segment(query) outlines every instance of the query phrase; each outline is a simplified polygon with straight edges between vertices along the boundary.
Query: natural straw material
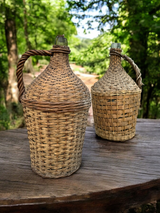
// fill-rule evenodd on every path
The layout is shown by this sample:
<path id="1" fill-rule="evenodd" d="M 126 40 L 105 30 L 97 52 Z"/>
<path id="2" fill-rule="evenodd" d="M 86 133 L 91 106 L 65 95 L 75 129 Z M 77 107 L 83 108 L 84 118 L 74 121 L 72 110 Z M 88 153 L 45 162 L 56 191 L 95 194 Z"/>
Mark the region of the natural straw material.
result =
<path id="1" fill-rule="evenodd" d="M 31 166 L 34 171 L 42 177 L 57 178 L 71 175 L 73 173 L 80 167 L 81 161 L 82 148 L 84 139 L 85 130 L 87 123 L 88 110 L 90 106 L 90 95 L 88 89 L 85 85 L 71 70 L 68 59 L 69 47 L 54 45 L 52 50 L 44 51 L 31 50 L 22 55 L 17 67 L 17 75 L 20 94 L 19 98 L 23 106 L 24 115 L 28 132 L 30 147 Z M 47 55 L 51 56 L 51 60 L 48 66 L 31 84 L 25 92 L 22 70 L 25 62 L 30 55 Z"/>
<path id="2" fill-rule="evenodd" d="M 129 61 L 136 70 L 137 81 L 139 88 L 137 85 L 129 75 L 125 71 L 121 65 L 121 49 L 112 48 L 110 51 L 111 56 L 110 59 L 110 64 L 108 69 L 104 76 L 97 82 L 94 85 L 91 90 L 92 96 L 93 111 L 95 127 L 96 134 L 101 137 L 105 139 L 116 141 L 125 141 L 134 137 L 135 133 L 135 128 L 138 111 L 140 105 L 141 89 L 142 83 L 140 71 L 131 59 L 127 56 L 123 56 L 123 58 Z"/>

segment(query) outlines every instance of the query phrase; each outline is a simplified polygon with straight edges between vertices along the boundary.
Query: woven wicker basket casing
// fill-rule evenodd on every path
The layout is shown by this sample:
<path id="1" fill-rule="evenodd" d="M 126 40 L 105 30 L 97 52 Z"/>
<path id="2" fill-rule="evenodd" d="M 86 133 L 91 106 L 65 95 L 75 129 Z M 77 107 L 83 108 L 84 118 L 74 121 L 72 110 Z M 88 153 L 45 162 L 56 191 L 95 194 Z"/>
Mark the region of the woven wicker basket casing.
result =
<path id="1" fill-rule="evenodd" d="M 19 98 L 23 106 L 24 115 L 28 132 L 28 135 L 30 146 L 31 169 L 42 177 L 52 178 L 56 178 L 68 176 L 75 172 L 80 167 L 81 161 L 82 149 L 87 122 L 88 110 L 90 106 L 90 96 L 88 88 L 84 84 L 71 70 L 68 59 L 69 48 L 65 46 L 60 46 L 54 45 L 52 50 L 46 51 L 42 51 L 32 50 L 25 53 L 20 60 L 17 69 L 18 86 L 20 92 L 20 96 Z M 49 66 L 28 86 L 26 92 L 24 87 L 23 80 L 22 70 L 25 60 L 31 55 L 52 55 Z"/>
<path id="2" fill-rule="evenodd" d="M 136 121 L 140 104 L 141 90 L 129 75 L 125 71 L 121 65 L 121 49 L 111 48 L 110 52 L 111 54 L 109 67 L 107 71 L 104 75 L 99 81 L 95 83 L 91 89 L 94 120 L 96 134 L 102 138 L 114 141 L 125 141 L 134 137 L 135 135 L 135 131 Z M 133 62 L 129 57 L 125 56 L 123 57 L 128 58 Z M 137 79 L 141 80 L 140 75 Z M 140 88 L 142 84 L 140 81 Z"/>

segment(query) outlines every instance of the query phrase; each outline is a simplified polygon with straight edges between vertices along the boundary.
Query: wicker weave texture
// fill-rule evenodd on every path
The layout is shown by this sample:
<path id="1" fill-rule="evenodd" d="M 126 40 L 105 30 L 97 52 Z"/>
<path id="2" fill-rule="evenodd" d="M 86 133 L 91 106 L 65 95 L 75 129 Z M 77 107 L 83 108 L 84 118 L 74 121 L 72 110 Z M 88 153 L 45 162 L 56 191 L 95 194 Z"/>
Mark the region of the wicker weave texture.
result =
<path id="1" fill-rule="evenodd" d="M 125 141 L 134 137 L 135 133 L 135 127 L 139 108 L 140 104 L 141 90 L 129 75 L 124 70 L 121 65 L 121 56 L 111 55 L 110 65 L 107 71 L 103 77 L 99 81 L 95 83 L 91 90 L 92 96 L 93 111 L 94 119 L 96 134 L 101 137 L 105 139 L 116 141 Z M 121 52 L 120 48 L 115 50 L 118 52 Z"/>
<path id="2" fill-rule="evenodd" d="M 24 114 L 27 126 L 29 142 L 30 144 L 30 152 L 31 164 L 32 170 L 38 174 L 43 177 L 52 178 L 56 178 L 68 176 L 75 172 L 80 167 L 81 161 L 82 150 L 86 125 L 87 125 L 87 117 L 88 113 L 87 110 L 77 111 L 79 112 L 51 113 L 43 112 L 36 110 L 31 110 L 27 107 L 23 107 Z"/>
<path id="3" fill-rule="evenodd" d="M 88 110 L 91 102 L 88 88 L 85 85 L 72 71 L 69 64 L 68 56 L 68 47 L 61 47 L 56 45 L 51 51 L 53 55 L 48 66 L 28 87 L 26 91 L 22 93 L 22 96 L 20 100 L 23 106 L 24 115 L 28 132 L 30 147 L 31 169 L 44 178 L 56 178 L 68 176 L 75 172 L 80 166 L 85 129 L 87 124 L 87 120 Z M 67 48 L 67 52 L 65 52 Z"/>
<path id="4" fill-rule="evenodd" d="M 90 104 L 90 95 L 88 89 L 84 83 L 74 74 L 70 67 L 68 59 L 68 54 L 58 53 L 54 53 L 54 54 L 51 58 L 50 64 L 47 67 L 29 86 L 26 91 L 22 96 L 21 101 L 22 103 L 29 100 L 35 101 L 36 104 L 37 102 L 37 108 L 39 106 L 41 102 L 42 102 L 44 106 L 44 102 L 47 103 L 54 103 L 54 105 L 59 103 L 62 107 L 68 103 L 70 103 L 70 108 L 72 108 L 72 104 L 75 103 L 79 103 L 83 106 L 86 105 L 87 109 Z"/>

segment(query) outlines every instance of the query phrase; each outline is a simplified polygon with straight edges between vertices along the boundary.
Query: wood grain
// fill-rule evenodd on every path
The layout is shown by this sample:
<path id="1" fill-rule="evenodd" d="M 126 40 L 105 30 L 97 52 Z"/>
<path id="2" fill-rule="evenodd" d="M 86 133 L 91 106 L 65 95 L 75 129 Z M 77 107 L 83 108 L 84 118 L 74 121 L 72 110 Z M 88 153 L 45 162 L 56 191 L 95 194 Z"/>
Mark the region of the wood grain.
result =
<path id="1" fill-rule="evenodd" d="M 85 213 L 122 212 L 128 208 L 137 206 L 144 203 L 160 199 L 160 120 L 138 119 L 136 130 L 136 135 L 133 139 L 123 143 L 119 143 L 109 141 L 96 137 L 95 132 L 93 127 L 87 127 L 84 144 L 81 168 L 75 173 L 69 177 L 58 179 L 44 179 L 34 173 L 30 167 L 30 156 L 29 146 L 26 129 L 20 129 L 4 131 L 0 131 L 0 212 L 50 212 Z"/>

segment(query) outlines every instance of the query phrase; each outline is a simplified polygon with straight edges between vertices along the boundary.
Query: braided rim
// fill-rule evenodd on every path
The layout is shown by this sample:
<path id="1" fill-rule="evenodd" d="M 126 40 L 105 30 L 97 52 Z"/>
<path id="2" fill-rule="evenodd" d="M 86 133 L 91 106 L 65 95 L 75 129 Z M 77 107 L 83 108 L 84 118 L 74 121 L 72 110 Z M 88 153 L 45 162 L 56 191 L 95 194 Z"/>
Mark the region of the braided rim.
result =
<path id="1" fill-rule="evenodd" d="M 114 55 L 119 56 L 123 58 L 130 63 L 134 70 L 135 70 L 136 74 L 136 82 L 139 88 L 142 89 L 142 86 L 145 84 L 142 83 L 142 79 L 140 69 L 139 68 L 134 62 L 131 58 L 125 55 L 123 55 L 115 50 L 113 49 L 110 50 L 110 55 Z"/>
<path id="2" fill-rule="evenodd" d="M 53 48 L 50 50 L 31 50 L 24 53 L 20 59 L 18 63 L 17 68 L 16 74 L 18 83 L 19 95 L 19 102 L 21 102 L 23 106 L 25 106 L 34 109 L 40 110 L 44 112 L 62 112 L 77 111 L 85 109 L 87 109 L 90 107 L 90 103 L 89 101 L 69 102 L 59 102 L 55 103 L 49 102 L 43 102 L 31 100 L 23 98 L 22 97 L 25 91 L 25 88 L 23 78 L 23 72 L 22 72 L 24 65 L 25 61 L 31 56 L 37 55 L 48 56 L 53 56 L 54 53 L 61 53 L 68 54 L 71 52 L 70 51 L 69 47 L 56 45 L 53 45 Z"/>
<path id="3" fill-rule="evenodd" d="M 48 102 L 43 102 L 30 100 L 26 99 L 22 99 L 21 101 L 23 106 L 34 109 L 39 110 L 45 112 L 57 112 L 55 113 L 77 111 L 87 109 L 90 107 L 90 103 L 87 101 L 68 102 L 54 102 L 56 103 Z"/>

